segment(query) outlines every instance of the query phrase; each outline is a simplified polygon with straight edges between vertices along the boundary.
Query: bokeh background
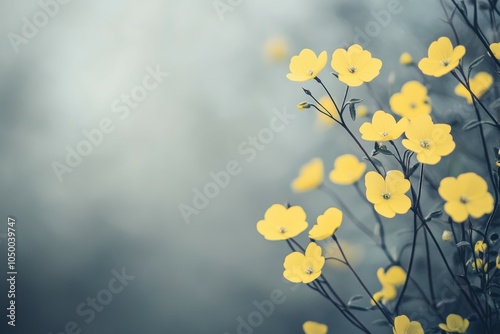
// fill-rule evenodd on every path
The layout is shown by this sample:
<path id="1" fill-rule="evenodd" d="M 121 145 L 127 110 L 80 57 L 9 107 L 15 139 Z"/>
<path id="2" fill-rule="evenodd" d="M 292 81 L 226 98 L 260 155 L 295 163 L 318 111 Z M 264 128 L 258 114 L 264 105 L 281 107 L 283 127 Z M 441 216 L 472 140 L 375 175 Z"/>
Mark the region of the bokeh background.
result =
<path id="1" fill-rule="evenodd" d="M 62 333 L 67 323 L 74 321 L 83 333 L 238 333 L 239 317 L 246 320 L 256 309 L 255 303 L 269 298 L 272 291 L 279 288 L 286 298 L 259 326 L 250 328 L 252 333 L 301 333 L 302 322 L 312 320 L 329 324 L 332 333 L 348 333 L 351 328 L 325 300 L 303 286 L 295 286 L 282 280 L 282 261 L 289 251 L 285 243 L 264 241 L 254 226 L 271 204 L 290 202 L 304 207 L 311 222 L 333 203 L 323 192 L 294 195 L 289 186 L 302 164 L 314 157 L 321 157 L 329 171 L 337 155 L 353 151 L 353 146 L 339 129 L 321 126 L 311 109 L 301 113 L 295 105 L 305 99 L 301 86 L 323 95 L 314 82 L 296 83 L 286 80 L 289 58 L 304 48 L 327 52 L 359 42 L 384 62 L 381 74 L 371 86 L 383 100 L 403 82 L 418 75 L 397 63 L 401 53 L 408 50 L 417 60 L 424 56 L 429 42 L 448 32 L 437 1 L 383 0 L 302 1 L 150 0 L 69 1 L 33 36 L 14 49 L 8 36 L 21 35 L 25 17 L 30 21 L 43 8 L 38 1 L 0 0 L 0 175 L 1 185 L 0 250 L 1 277 L 6 277 L 6 228 L 9 215 L 17 218 L 17 325 L 15 329 L 5 326 L 5 278 L 1 278 L 1 333 Z M 369 287 L 375 291 L 380 288 L 375 278 L 376 269 L 387 264 L 376 247 L 347 223 L 338 234 L 349 246 L 359 272 L 369 278 Z M 59 180 L 53 168 L 53 162 L 65 163 L 67 146 L 74 148 L 85 138 L 81 131 L 97 128 L 103 119 L 110 119 L 114 127 L 81 163 Z M 180 204 L 192 205 L 194 194 L 212 180 L 209 172 L 223 171 L 230 160 L 236 160 L 242 169 L 210 203 L 186 221 L 180 210 Z M 106 289 L 115 269 L 136 277 L 89 323 L 76 313 L 76 306 Z M 169 73 L 128 115 L 113 112 L 112 103 L 142 83 L 148 67 Z M 237 149 L 268 126 L 276 111 L 290 115 L 289 123 L 250 160 Z M 347 271 L 336 267 L 325 270 L 345 298 L 362 292 Z M 338 99 L 344 91 L 326 67 L 321 76 Z M 387 21 L 378 22 L 375 14 L 393 4 L 401 10 Z M 373 113 L 376 105 L 364 87 L 352 90 Z M 353 189 L 330 185 L 354 205 L 359 202 Z M 359 218 L 368 219 L 369 211 L 364 209 Z M 375 320 L 379 317 L 372 312 L 367 319 Z"/>

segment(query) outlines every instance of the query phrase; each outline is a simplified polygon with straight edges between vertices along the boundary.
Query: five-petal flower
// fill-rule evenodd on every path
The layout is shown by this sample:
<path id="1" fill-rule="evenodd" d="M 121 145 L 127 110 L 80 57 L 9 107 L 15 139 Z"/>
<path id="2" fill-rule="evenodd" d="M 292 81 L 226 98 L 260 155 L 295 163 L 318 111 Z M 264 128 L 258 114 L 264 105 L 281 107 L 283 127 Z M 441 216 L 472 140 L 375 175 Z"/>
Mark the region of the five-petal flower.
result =
<path id="1" fill-rule="evenodd" d="M 325 211 L 323 215 L 318 216 L 317 220 L 317 224 L 313 226 L 309 233 L 309 238 L 316 240 L 323 240 L 332 236 L 341 225 L 342 223 L 343 214 L 342 211 L 336 208 L 330 208 Z"/>
<path id="2" fill-rule="evenodd" d="M 379 110 L 373 115 L 371 123 L 367 122 L 362 124 L 359 130 L 362 135 L 362 139 L 369 141 L 375 141 L 380 142 L 394 140 L 400 137 L 406 129 L 408 125 L 408 119 L 403 118 L 397 122 L 392 115 L 381 110 Z"/>
<path id="3" fill-rule="evenodd" d="M 402 141 L 403 146 L 409 150 L 417 153 L 417 159 L 420 163 L 434 165 L 440 161 L 442 156 L 447 156 L 455 149 L 455 143 L 451 134 L 451 127 L 447 124 L 434 124 L 430 116 L 428 115 L 420 115 L 420 116 L 413 118 L 405 132 L 407 138 Z"/>
<path id="4" fill-rule="evenodd" d="M 314 158 L 300 169 L 299 176 L 293 180 L 291 186 L 294 191 L 299 192 L 305 192 L 316 188 L 320 186 L 323 182 L 324 171 L 323 164 L 322 160 L 318 158 Z"/>
<path id="5" fill-rule="evenodd" d="M 294 206 L 287 208 L 280 204 L 273 204 L 265 213 L 264 220 L 260 220 L 257 224 L 257 231 L 267 240 L 284 240 L 295 237 L 304 231 L 308 226 L 306 219 L 306 214 L 300 206 Z"/>
<path id="6" fill-rule="evenodd" d="M 397 214 L 405 214 L 411 208 L 411 199 L 404 194 L 410 189 L 410 181 L 404 178 L 404 175 L 401 171 L 393 170 L 388 172 L 385 178 L 376 172 L 370 171 L 365 176 L 366 196 L 369 202 L 373 204 L 377 213 L 387 218 L 392 218 Z"/>
<path id="7" fill-rule="evenodd" d="M 432 108 L 430 102 L 430 100 L 427 94 L 427 88 L 418 81 L 409 81 L 402 86 L 401 92 L 396 93 L 391 97 L 389 102 L 392 110 L 399 115 L 410 119 L 423 114 L 429 114 Z"/>
<path id="8" fill-rule="evenodd" d="M 335 160 L 334 165 L 334 169 L 330 172 L 329 177 L 332 183 L 343 185 L 349 185 L 354 183 L 358 181 L 362 176 L 366 169 L 366 163 L 359 161 L 357 157 L 351 154 L 345 154 L 340 156 Z"/>
<path id="9" fill-rule="evenodd" d="M 410 321 L 410 319 L 405 315 L 401 315 L 394 318 L 393 334 L 424 334 L 424 331 L 421 324 L 417 321 Z"/>
<path id="10" fill-rule="evenodd" d="M 382 65 L 382 61 L 376 58 L 372 58 L 370 51 L 364 50 L 358 43 L 350 46 L 347 50 L 341 48 L 334 51 L 332 57 L 331 66 L 338 74 L 338 79 L 342 82 L 349 86 L 360 86 L 365 82 L 369 82 L 379 75 Z"/>
<path id="11" fill-rule="evenodd" d="M 447 37 L 441 37 L 436 41 L 432 42 L 428 49 L 428 57 L 421 60 L 418 64 L 419 69 L 425 74 L 431 76 L 440 77 L 448 73 L 458 66 L 461 59 L 465 54 L 466 50 L 464 46 L 459 45 L 454 48 L 449 38 Z"/>
<path id="12" fill-rule="evenodd" d="M 482 71 L 484 72 L 478 72 L 474 77 L 470 79 L 469 84 L 470 88 L 472 92 L 478 99 L 482 97 L 488 90 L 492 86 L 493 82 L 493 77 L 489 73 Z M 473 104 L 473 99 L 471 94 L 464 85 L 460 83 L 456 86 L 454 91 L 456 95 L 466 98 L 468 104 Z"/>
<path id="13" fill-rule="evenodd" d="M 459 175 L 457 178 L 451 177 L 447 177 L 441 180 L 438 190 L 439 194 L 446 202 L 444 206 L 445 211 L 455 222 L 460 223 L 465 221 L 470 216 L 474 218 L 479 218 L 485 214 L 492 213 L 494 206 L 493 196 L 488 191 L 488 186 L 485 180 L 475 173 L 470 172 Z"/>
<path id="14" fill-rule="evenodd" d="M 439 328 L 449 333 L 465 333 L 469 326 L 469 320 L 463 318 L 459 315 L 455 314 L 449 314 L 446 319 L 446 324 L 442 323 L 439 324 Z"/>
<path id="15" fill-rule="evenodd" d="M 313 242 L 310 242 L 306 249 L 305 254 L 298 252 L 294 252 L 290 254 L 285 258 L 284 265 L 285 270 L 283 274 L 286 279 L 294 283 L 299 283 L 301 282 L 306 284 L 312 282 L 320 276 L 326 259 L 321 255 L 322 251 L 320 246 Z"/>
<path id="16" fill-rule="evenodd" d="M 326 65 L 327 61 L 327 55 L 326 51 L 321 52 L 317 57 L 313 50 L 307 49 L 303 49 L 298 56 L 293 56 L 290 62 L 289 67 L 290 72 L 286 75 L 289 80 L 293 81 L 302 82 L 307 81 L 316 77 Z"/>

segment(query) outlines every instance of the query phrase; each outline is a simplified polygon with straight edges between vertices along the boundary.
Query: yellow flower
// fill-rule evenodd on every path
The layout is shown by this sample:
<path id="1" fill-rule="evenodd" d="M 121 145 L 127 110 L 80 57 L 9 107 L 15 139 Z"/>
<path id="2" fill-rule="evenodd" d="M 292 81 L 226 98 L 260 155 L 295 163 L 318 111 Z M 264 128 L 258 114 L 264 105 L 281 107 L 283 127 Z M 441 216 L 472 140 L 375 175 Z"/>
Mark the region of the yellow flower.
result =
<path id="1" fill-rule="evenodd" d="M 476 254 L 483 253 L 486 251 L 487 247 L 487 244 L 483 242 L 485 241 L 480 240 L 478 241 L 477 241 L 474 247 L 474 250 Z"/>
<path id="2" fill-rule="evenodd" d="M 337 121 L 340 121 L 340 117 L 334 105 L 334 104 L 329 96 L 323 96 L 319 101 L 319 106 L 317 107 L 324 111 L 326 111 L 323 109 L 326 109 L 328 115 L 329 112 Z M 322 114 L 323 113 L 318 112 L 318 119 L 320 123 L 327 126 L 331 126 L 336 124 L 336 122 L 326 115 Z M 325 108 L 321 108 L 321 104 L 323 107 Z"/>
<path id="3" fill-rule="evenodd" d="M 379 268 L 377 271 L 377 276 L 379 281 L 382 286 L 382 291 L 377 292 L 373 295 L 373 299 L 378 302 L 386 303 L 390 301 L 395 299 L 397 295 L 397 287 L 403 285 L 406 279 L 406 273 L 402 267 L 398 266 L 392 266 L 385 272 L 383 268 Z M 371 304 L 376 304 L 372 299 Z"/>
<path id="4" fill-rule="evenodd" d="M 411 81 L 406 83 L 402 87 L 401 92 L 393 94 L 389 102 L 392 110 L 399 115 L 410 119 L 423 114 L 429 114 L 431 111 L 431 106 L 429 97 L 427 95 L 427 88 L 418 81 Z"/>
<path id="5" fill-rule="evenodd" d="M 452 232 L 448 230 L 444 230 L 442 236 L 442 240 L 446 242 L 449 242 L 453 240 L 453 234 Z"/>
<path id="6" fill-rule="evenodd" d="M 305 255 L 299 252 L 294 252 L 290 254 L 285 258 L 284 265 L 285 270 L 283 274 L 286 279 L 294 283 L 299 283 L 301 282 L 306 284 L 312 282 L 321 275 L 321 271 L 325 262 L 325 258 L 321 254 L 322 251 L 320 246 L 313 242 L 311 242 L 306 249 Z"/>
<path id="7" fill-rule="evenodd" d="M 493 197 L 488 191 L 488 186 L 485 180 L 475 173 L 470 172 L 459 175 L 458 178 L 448 177 L 441 180 L 438 191 L 440 195 L 446 202 L 444 206 L 444 210 L 455 222 L 460 223 L 466 221 L 470 214 L 473 218 L 478 218 L 493 211 L 494 203 Z"/>
<path id="8" fill-rule="evenodd" d="M 486 272 L 488 268 L 488 263 L 487 263 L 483 265 L 483 260 L 479 258 L 478 258 L 470 264 L 474 270 L 481 270 L 481 269 L 485 271 Z"/>
<path id="9" fill-rule="evenodd" d="M 303 324 L 303 329 L 305 334 L 326 334 L 328 329 L 327 325 L 311 321 L 308 321 Z"/>
<path id="10" fill-rule="evenodd" d="M 493 53 L 493 55 L 496 59 L 500 59 L 500 42 L 496 42 L 498 43 L 494 43 L 490 44 L 490 48 Z"/>
<path id="11" fill-rule="evenodd" d="M 465 333 L 469 326 L 469 321 L 456 314 L 449 314 L 446 319 L 446 324 L 440 323 L 438 327 L 445 331 L 451 333 Z"/>
<path id="12" fill-rule="evenodd" d="M 500 255 L 497 255 L 496 260 L 496 268 L 499 269 L 500 269 Z"/>
<path id="13" fill-rule="evenodd" d="M 410 182 L 404 178 L 404 175 L 401 171 L 393 170 L 388 172 L 385 178 L 376 172 L 370 171 L 365 176 L 366 195 L 369 202 L 373 204 L 376 212 L 385 217 L 392 218 L 397 214 L 404 214 L 410 209 L 411 205 L 410 198 L 404 194 L 410 189 Z"/>
<path id="14" fill-rule="evenodd" d="M 407 138 L 402 141 L 404 147 L 416 153 L 418 161 L 425 164 L 435 165 L 440 161 L 442 156 L 448 155 L 454 150 L 455 146 L 451 133 L 451 127 L 446 124 L 434 124 L 430 116 L 428 115 L 420 115 L 420 116 L 413 118 L 405 132 Z"/>
<path id="15" fill-rule="evenodd" d="M 376 111 L 372 118 L 372 123 L 366 122 L 362 124 L 359 130 L 362 135 L 362 139 L 370 141 L 378 141 L 376 142 L 394 140 L 400 137 L 407 127 L 408 125 L 408 120 L 405 118 L 403 118 L 396 123 L 395 119 L 392 115 L 381 110 Z"/>
<path id="16" fill-rule="evenodd" d="M 295 179 L 293 181 L 291 185 L 292 189 L 297 192 L 305 192 L 316 188 L 320 186 L 323 182 L 323 177 L 324 171 L 323 164 L 322 160 L 318 158 L 314 158 L 300 169 L 299 176 Z"/>
<path id="17" fill-rule="evenodd" d="M 454 48 L 449 38 L 445 37 L 441 37 L 436 41 L 432 42 L 428 50 L 428 58 L 423 58 L 418 64 L 419 69 L 425 74 L 431 76 L 440 77 L 448 73 L 458 66 L 460 60 L 465 54 L 466 50 L 464 46 L 459 45 Z"/>
<path id="18" fill-rule="evenodd" d="M 264 47 L 264 51 L 265 57 L 269 60 L 273 62 L 280 62 L 284 60 L 288 55 L 288 44 L 283 38 L 279 37 L 270 38 L 266 43 Z"/>
<path id="19" fill-rule="evenodd" d="M 339 49 L 335 50 L 332 56 L 331 66 L 334 71 L 338 72 L 338 76 L 339 80 L 349 86 L 359 86 L 366 82 L 372 81 L 380 72 L 382 65 L 382 61 L 376 58 L 372 58 L 370 51 L 364 50 L 359 44 L 355 44 L 346 49 Z"/>
<path id="20" fill-rule="evenodd" d="M 329 177 L 332 183 L 343 185 L 348 185 L 352 184 L 356 182 L 361 178 L 363 174 L 366 169 L 366 163 L 359 161 L 354 155 L 350 154 L 345 154 L 340 156 L 335 160 L 334 165 L 334 169 L 330 172 Z"/>
<path id="21" fill-rule="evenodd" d="M 316 240 L 323 240 L 332 236 L 341 225 L 342 222 L 343 212 L 336 208 L 330 208 L 325 211 L 323 215 L 318 216 L 317 220 L 317 224 L 313 226 L 309 233 L 309 238 Z"/>
<path id="22" fill-rule="evenodd" d="M 407 52 L 404 52 L 400 57 L 400 63 L 403 65 L 409 65 L 413 64 L 413 59 L 411 55 Z"/>
<path id="23" fill-rule="evenodd" d="M 485 72 L 478 72 L 474 77 L 469 80 L 470 88 L 474 94 L 478 99 L 486 93 L 493 83 L 493 77 L 489 73 Z M 472 104 L 473 102 L 472 96 L 465 86 L 460 83 L 456 86 L 454 91 L 456 95 L 466 98 L 468 104 Z"/>
<path id="24" fill-rule="evenodd" d="M 405 315 L 402 315 L 395 317 L 394 321 L 393 334 L 424 334 L 424 331 L 421 324 L 417 321 L 412 321 L 410 322 L 409 318 Z"/>
<path id="25" fill-rule="evenodd" d="M 327 62 L 327 55 L 326 51 L 321 52 L 317 58 L 316 54 L 312 50 L 308 49 L 303 49 L 298 56 L 293 56 L 290 62 L 289 68 L 290 72 L 286 75 L 289 80 L 294 81 L 300 82 L 307 81 L 316 77 L 321 71 L 325 66 Z"/>
<path id="26" fill-rule="evenodd" d="M 278 204 L 273 204 L 266 212 L 264 216 L 264 220 L 260 220 L 257 224 L 257 231 L 267 240 L 284 240 L 295 237 L 304 231 L 308 226 L 306 219 L 306 215 L 303 209 L 299 206 L 293 206 L 288 209 L 282 205 Z"/>

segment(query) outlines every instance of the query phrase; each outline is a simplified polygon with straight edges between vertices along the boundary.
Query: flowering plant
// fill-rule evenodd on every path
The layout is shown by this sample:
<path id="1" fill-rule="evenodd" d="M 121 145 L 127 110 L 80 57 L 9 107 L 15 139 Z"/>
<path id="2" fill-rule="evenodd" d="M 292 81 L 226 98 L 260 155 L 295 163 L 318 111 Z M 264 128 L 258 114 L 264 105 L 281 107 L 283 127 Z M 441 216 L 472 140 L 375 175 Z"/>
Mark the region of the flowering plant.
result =
<path id="1" fill-rule="evenodd" d="M 367 121 L 358 123 L 361 98 L 352 96 L 353 88 L 369 84 L 378 77 L 384 62 L 358 44 L 335 50 L 331 56 L 332 75 L 346 87 L 341 101 L 334 98 L 320 77 L 328 61 L 327 51 L 318 54 L 307 48 L 291 59 L 289 81 L 317 83 L 326 96 L 318 97 L 308 89 L 303 89 L 309 100 L 298 105 L 299 110 L 314 110 L 336 125 L 333 131 L 343 131 L 360 150 L 336 157 L 333 168 L 328 175 L 333 187 L 325 181 L 323 160 L 315 158 L 306 164 L 291 184 L 295 192 L 306 192 L 317 189 L 331 196 L 334 204 L 317 217 L 316 224 L 309 229 L 307 247 L 295 238 L 309 228 L 303 207 L 277 204 L 271 205 L 257 226 L 257 231 L 269 240 L 284 240 L 292 251 L 284 260 L 284 277 L 291 282 L 305 284 L 323 297 L 360 332 L 371 333 L 375 330 L 363 317 L 363 312 L 377 312 L 381 319 L 376 323 L 392 329 L 393 333 L 500 333 L 500 260 L 497 231 L 500 227 L 498 212 L 500 182 L 499 119 L 500 94 L 493 85 L 500 72 L 500 50 L 496 21 L 500 16 L 496 1 L 472 1 L 471 5 L 451 0 L 448 7 L 443 3 L 443 9 L 453 37 L 443 36 L 429 43 L 427 55 L 417 62 L 406 52 L 400 56 L 401 65 L 413 71 L 415 78 L 401 85 L 400 91 L 382 99 L 371 92 L 376 108 Z M 338 236 L 345 224 L 353 224 L 382 250 L 385 262 L 372 277 L 363 277 L 355 269 Z M 344 300 L 323 271 L 329 262 L 341 263 L 351 271 L 363 294 Z M 446 98 L 435 88 L 444 80 L 454 80 L 455 86 L 453 99 L 460 101 L 467 112 L 450 117 L 434 106 L 433 101 Z M 373 214 L 373 222 L 360 220 L 350 204 L 346 203 L 337 191 L 337 187 L 353 187 L 362 202 L 355 207 L 363 206 Z M 328 325 L 304 319 L 304 333 L 327 333 Z M 474 39 L 482 46 L 480 58 L 470 59 L 467 55 L 466 43 Z M 399 235 L 410 228 L 409 239 L 406 244 L 403 235 L 390 247 L 386 237 L 389 227 Z M 438 277 L 447 277 L 455 292 L 452 298 L 444 298 L 436 292 L 443 288 L 443 280 Z M 493 29 L 488 31 L 478 20 L 479 10 L 488 11 Z M 331 256 L 321 248 L 327 240 L 332 240 L 340 255 Z M 431 314 L 407 314 L 418 304 L 425 304 Z M 381 286 L 380 291 L 370 290 L 366 282 L 376 276 Z M 457 32 L 457 21 L 475 38 L 463 38 Z M 390 219 L 398 219 L 398 224 L 391 224 Z"/>

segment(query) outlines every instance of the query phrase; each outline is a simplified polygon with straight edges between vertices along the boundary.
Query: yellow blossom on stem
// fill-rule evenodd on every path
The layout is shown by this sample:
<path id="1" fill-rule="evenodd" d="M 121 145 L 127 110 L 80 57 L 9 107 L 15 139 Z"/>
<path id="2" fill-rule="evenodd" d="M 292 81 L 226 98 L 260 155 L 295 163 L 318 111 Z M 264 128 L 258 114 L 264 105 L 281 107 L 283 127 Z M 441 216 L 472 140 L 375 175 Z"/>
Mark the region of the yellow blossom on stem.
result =
<path id="1" fill-rule="evenodd" d="M 430 103 L 430 99 L 427 94 L 427 88 L 418 81 L 409 81 L 402 86 L 401 92 L 393 94 L 389 102 L 392 110 L 399 115 L 410 119 L 423 114 L 430 114 L 432 108 Z"/>
<path id="2" fill-rule="evenodd" d="M 390 301 L 395 299 L 397 295 L 397 287 L 403 285 L 406 279 L 406 273 L 402 267 L 398 266 L 392 266 L 386 271 L 382 268 L 377 269 L 377 277 L 379 281 L 382 286 L 382 291 L 377 292 L 373 295 L 373 299 L 378 302 L 386 303 Z M 372 304 L 376 303 L 372 300 Z"/>
<path id="3" fill-rule="evenodd" d="M 400 59 L 400 63 L 403 65 L 408 65 L 406 66 L 413 64 L 413 59 L 410 53 L 406 52 L 405 52 L 401 54 Z"/>
<path id="4" fill-rule="evenodd" d="M 499 269 L 500 269 L 500 255 L 497 255 L 496 260 L 496 268 Z"/>
<path id="5" fill-rule="evenodd" d="M 298 109 L 302 111 L 303 110 L 310 108 L 312 106 L 309 103 L 304 101 L 305 102 L 302 102 L 297 105 Z"/>
<path id="6" fill-rule="evenodd" d="M 357 157 L 351 154 L 345 154 L 340 156 L 335 160 L 334 165 L 334 169 L 330 172 L 329 177 L 332 183 L 343 185 L 349 185 L 354 183 L 358 181 L 362 176 L 366 169 L 366 163 L 359 161 Z"/>
<path id="7" fill-rule="evenodd" d="M 285 258 L 284 265 L 285 270 L 283 274 L 286 279 L 294 283 L 299 283 L 301 282 L 305 284 L 312 282 L 321 275 L 321 272 L 325 262 L 325 258 L 321 255 L 322 251 L 320 246 L 313 242 L 310 242 L 306 249 L 305 254 L 298 252 L 294 252 L 290 254 Z"/>
<path id="8" fill-rule="evenodd" d="M 482 97 L 488 90 L 492 86 L 493 82 L 493 77 L 489 73 L 482 71 L 484 72 L 478 72 L 474 77 L 470 79 L 469 84 L 472 92 L 478 99 Z M 465 86 L 460 83 L 456 86 L 454 91 L 456 95 L 466 98 L 468 104 L 472 104 L 473 100 L 472 96 Z"/>
<path id="9" fill-rule="evenodd" d="M 287 208 L 280 204 L 273 204 L 266 212 L 264 216 L 264 220 L 260 220 L 257 224 L 257 231 L 267 240 L 284 240 L 295 237 L 304 231 L 308 226 L 306 219 L 306 214 L 300 206 L 294 206 Z"/>
<path id="10" fill-rule="evenodd" d="M 439 324 L 439 328 L 449 333 L 465 333 L 469 326 L 469 321 L 456 314 L 449 314 L 446 319 L 446 324 L 442 323 Z"/>
<path id="11" fill-rule="evenodd" d="M 311 321 L 308 321 L 303 324 L 303 329 L 305 334 L 327 334 L 328 329 L 327 325 L 324 324 Z"/>
<path id="12" fill-rule="evenodd" d="M 451 134 L 451 126 L 444 124 L 434 124 L 430 116 L 428 115 L 421 115 L 412 119 L 410 124 L 405 131 L 405 134 L 407 138 L 402 141 L 403 146 L 409 150 L 417 153 L 417 159 L 420 163 L 432 165 L 436 164 L 440 161 L 442 156 L 447 156 L 455 149 L 455 143 Z"/>
<path id="13" fill-rule="evenodd" d="M 365 176 L 366 196 L 368 201 L 373 204 L 377 213 L 387 218 L 393 218 L 396 214 L 405 214 L 411 208 L 411 199 L 404 194 L 410 189 L 410 181 L 404 178 L 404 175 L 401 171 L 393 170 L 388 172 L 385 178 L 376 172 L 370 171 Z"/>
<path id="14" fill-rule="evenodd" d="M 321 52 L 317 57 L 313 50 L 307 49 L 303 49 L 298 56 L 293 56 L 290 62 L 289 68 L 290 72 L 286 75 L 289 80 L 298 82 L 302 82 L 310 80 L 316 77 L 326 65 L 327 61 L 327 55 L 326 51 Z"/>
<path id="15" fill-rule="evenodd" d="M 471 265 L 474 270 L 482 270 L 486 272 L 488 269 L 488 263 L 483 264 L 483 260 L 477 257 L 475 261 L 472 261 Z"/>
<path id="16" fill-rule="evenodd" d="M 324 169 L 322 160 L 318 158 L 314 158 L 309 162 L 302 167 L 297 178 L 293 180 L 291 186 L 294 191 L 299 192 L 304 192 L 312 190 L 319 187 L 323 183 Z"/>
<path id="17" fill-rule="evenodd" d="M 428 50 L 428 57 L 421 60 L 418 64 L 419 69 L 426 75 L 437 77 L 440 77 L 448 73 L 458 66 L 461 59 L 465 54 L 466 50 L 464 46 L 459 45 L 454 48 L 449 38 L 447 37 L 441 37 L 436 41 L 432 42 Z"/>
<path id="18" fill-rule="evenodd" d="M 424 331 L 421 324 L 417 321 L 411 321 L 410 323 L 410 319 L 405 315 L 401 315 L 394 318 L 393 334 L 424 334 Z"/>
<path id="19" fill-rule="evenodd" d="M 500 42 L 496 42 L 498 43 L 494 43 L 490 44 L 490 48 L 493 53 L 493 55 L 495 58 L 500 60 Z"/>
<path id="20" fill-rule="evenodd" d="M 313 226 L 309 233 L 309 238 L 316 240 L 323 240 L 332 236 L 341 225 L 342 223 L 343 214 L 342 211 L 336 208 L 330 208 L 325 211 L 323 215 L 318 216 L 317 220 L 317 224 Z"/>
<path id="21" fill-rule="evenodd" d="M 362 135 L 362 139 L 369 141 L 375 141 L 379 142 L 384 141 L 395 140 L 401 136 L 408 126 L 408 119 L 403 118 L 397 122 L 392 115 L 381 110 L 379 110 L 373 115 L 371 123 L 367 122 L 362 124 L 359 130 Z"/>
<path id="22" fill-rule="evenodd" d="M 365 82 L 369 82 L 379 75 L 382 65 L 382 61 L 376 58 L 372 58 L 370 51 L 364 50 L 358 43 L 350 46 L 347 50 L 343 49 L 339 49 L 335 50 L 332 56 L 331 66 L 338 74 L 339 80 L 349 86 L 360 86 Z"/>
<path id="23" fill-rule="evenodd" d="M 446 202 L 444 206 L 444 210 L 455 222 L 460 223 L 466 221 L 469 215 L 474 218 L 480 218 L 485 214 L 492 213 L 494 206 L 494 201 L 493 197 L 488 191 L 488 186 L 485 180 L 475 173 L 470 172 L 459 175 L 457 178 L 451 177 L 447 177 L 441 180 L 438 191 L 440 195 Z"/>
<path id="24" fill-rule="evenodd" d="M 480 241 L 477 241 L 474 247 L 474 250 L 476 254 L 483 253 L 486 251 L 487 247 L 487 244 L 482 240 L 478 240 Z"/>

